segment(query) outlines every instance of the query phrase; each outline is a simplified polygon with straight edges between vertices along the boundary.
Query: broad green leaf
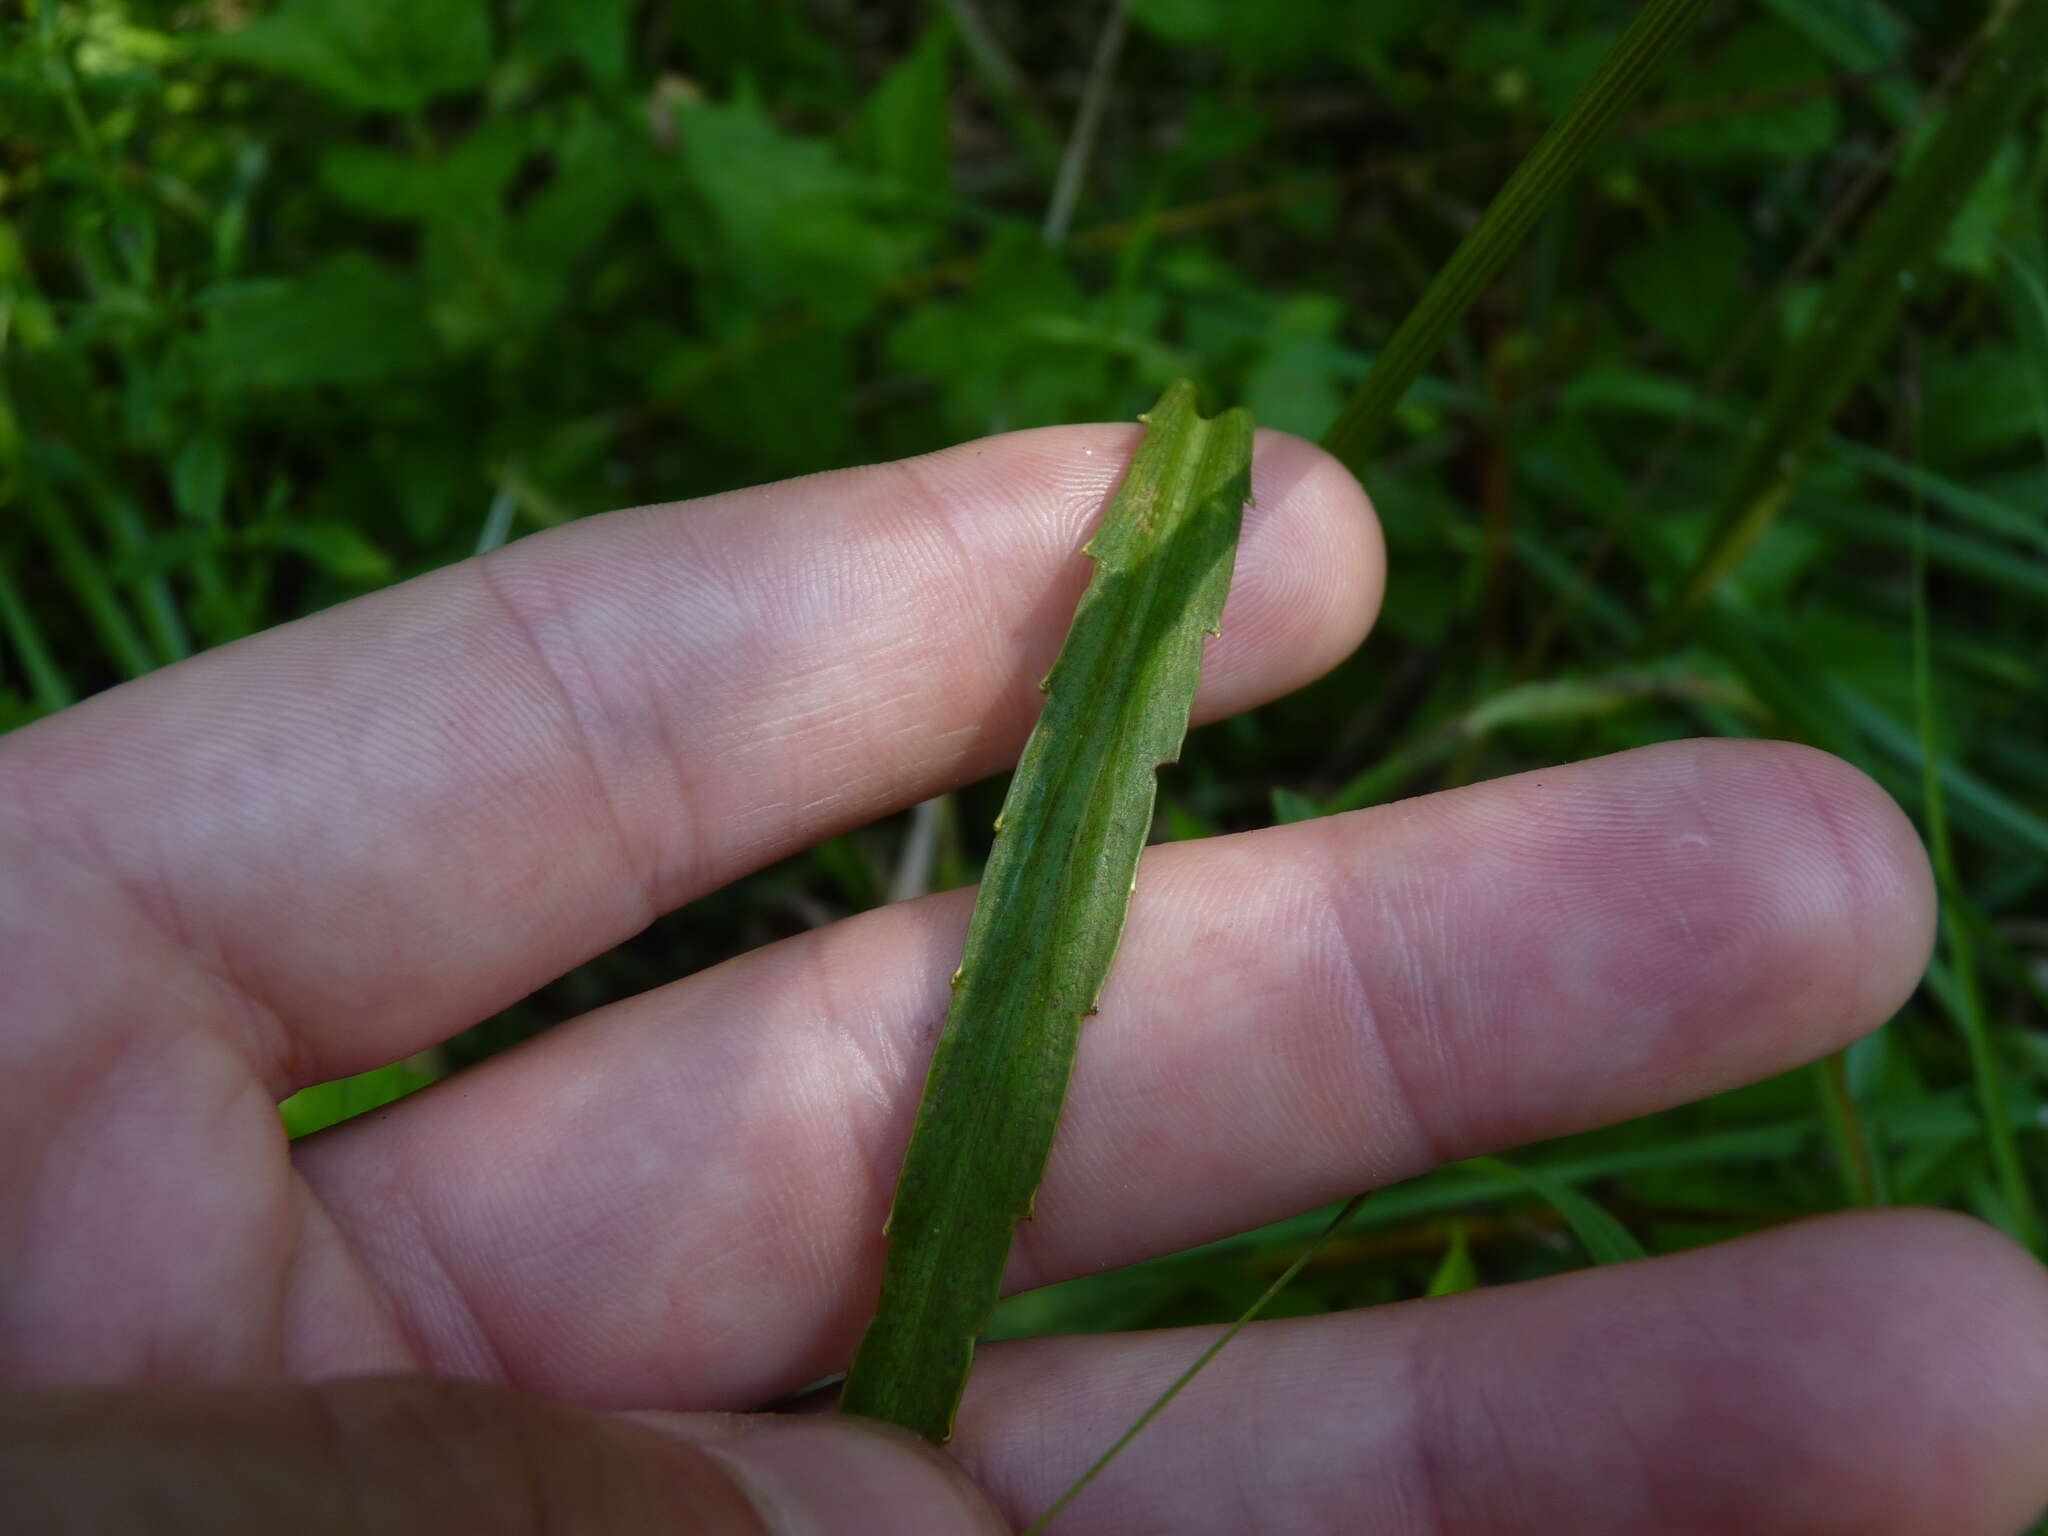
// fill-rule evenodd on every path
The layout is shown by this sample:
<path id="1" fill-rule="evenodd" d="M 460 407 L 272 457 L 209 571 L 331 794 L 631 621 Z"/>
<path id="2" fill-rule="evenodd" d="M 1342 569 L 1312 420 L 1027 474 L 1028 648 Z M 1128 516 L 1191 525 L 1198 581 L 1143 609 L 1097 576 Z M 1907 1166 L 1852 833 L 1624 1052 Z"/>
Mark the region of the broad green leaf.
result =
<path id="1" fill-rule="evenodd" d="M 1178 757 L 1199 675 L 1203 639 L 1220 621 L 1248 487 L 1253 423 L 1241 408 L 1203 421 L 1190 383 L 1173 384 L 1148 416 L 1149 429 L 1086 551 L 1098 566 L 1045 686 L 1048 698 L 1010 786 L 892 1207 L 882 1299 L 849 1375 L 841 1407 L 946 1440 L 976 1343 L 994 1308 L 1017 1221 L 1027 1218 L 1047 1158 L 1083 1020 L 1093 1013 L 1119 941 L 1154 805 L 1156 767 Z"/>
<path id="2" fill-rule="evenodd" d="M 1040 322 L 1049 317 L 1070 317 L 1087 311 L 1087 303 L 1061 255 L 1046 246 L 1036 232 L 1011 225 L 996 232 L 970 290 L 959 301 L 919 305 L 893 331 L 887 341 L 892 362 L 940 382 L 947 429 L 966 436 L 1075 419 L 1101 393 L 1102 353 L 1049 335 Z"/>
<path id="3" fill-rule="evenodd" d="M 692 426 L 715 442 L 732 444 L 781 473 L 796 473 L 844 464 L 855 451 L 849 434 L 849 398 L 855 385 L 850 335 L 845 328 L 816 325 L 783 332 L 770 321 L 709 347 L 699 344 L 678 349 L 656 376 L 656 392 L 672 396 Z M 805 431 L 792 434 L 786 423 L 803 420 Z"/>
<path id="4" fill-rule="evenodd" d="M 2003 250 L 2002 286 L 2024 358 L 2026 383 L 2025 394 L 2034 414 L 2035 429 L 2043 449 L 2048 452 L 2048 248 L 2037 227 Z"/>
<path id="5" fill-rule="evenodd" d="M 1312 436 L 1333 419 L 1343 403 L 1343 385 L 1362 376 L 1363 356 L 1338 342 L 1344 308 L 1333 296 L 1301 293 L 1283 302 L 1275 313 L 1265 343 L 1267 351 L 1245 376 L 1244 403 L 1265 426 Z"/>
<path id="6" fill-rule="evenodd" d="M 202 348 L 210 383 L 231 392 L 325 384 L 363 384 L 424 368 L 433 360 L 435 350 L 422 296 L 413 281 L 361 252 L 341 252 L 299 278 L 261 280 L 217 288 L 201 301 L 209 322 Z"/>
<path id="7" fill-rule="evenodd" d="M 1254 75 L 1300 67 L 1318 58 L 1373 43 L 1387 43 L 1417 28 L 1430 15 L 1424 0 L 1265 0 L 1254 6 L 1235 0 L 1131 0 L 1131 19 L 1160 40 L 1176 46 L 1214 48 L 1224 52 L 1236 67 Z"/>
<path id="8" fill-rule="evenodd" d="M 524 10 L 520 25 L 523 42 L 544 58 L 573 57 L 601 84 L 613 86 L 623 83 L 627 73 L 630 24 L 640 0 L 533 0 Z"/>
<path id="9" fill-rule="evenodd" d="M 870 310 L 907 258 L 911 245 L 877 216 L 875 190 L 867 177 L 824 142 L 785 134 L 755 102 L 742 99 L 729 104 L 701 102 L 678 109 L 675 120 L 679 164 L 713 219 L 711 231 L 698 219 L 665 226 L 677 254 L 700 265 L 712 265 L 760 306 L 802 302 L 835 319 L 854 319 Z M 707 234 L 722 248 L 707 246 Z"/>
<path id="10" fill-rule="evenodd" d="M 1630 247 L 1615 263 L 1614 274 L 1620 294 L 1648 325 L 1678 346 L 1691 362 L 1711 364 L 1741 321 L 1746 304 L 1743 282 L 1747 237 L 1741 222 L 1730 210 L 1716 205 L 1668 232 Z"/>
<path id="11" fill-rule="evenodd" d="M 1539 1195 L 1561 1215 L 1589 1256 L 1598 1264 L 1625 1262 L 1646 1257 L 1644 1248 L 1624 1226 L 1604 1209 L 1560 1179 L 1545 1171 L 1510 1164 L 1498 1158 L 1484 1157 L 1469 1160 L 1464 1166 L 1518 1181 Z"/>
<path id="12" fill-rule="evenodd" d="M 1534 16 L 1484 15 L 1474 17 L 1457 50 L 1456 61 L 1463 74 L 1479 77 L 1472 95 L 1485 95 L 1503 107 L 1539 110 L 1553 117 L 1563 111 L 1582 84 L 1593 74 L 1615 39 L 1612 29 L 1589 29 L 1558 36 L 1552 28 Z"/>
<path id="13" fill-rule="evenodd" d="M 521 205 L 507 231 L 509 260 L 521 270 L 552 280 L 566 277 L 568 269 L 604 240 L 621 211 L 641 189 L 648 146 L 644 135 L 628 132 L 596 111 L 577 111 L 548 144 L 551 172 L 550 181 Z"/>
<path id="14" fill-rule="evenodd" d="M 321 156 L 321 179 L 343 201 L 373 215 L 394 219 L 425 220 L 451 216 L 471 217 L 480 207 L 494 205 L 529 151 L 533 135 L 527 120 L 516 116 L 490 119 L 440 155 L 425 157 L 346 142 L 330 146 Z"/>
<path id="15" fill-rule="evenodd" d="M 1909 31 L 1890 6 L 1879 0 L 1765 0 L 1765 5 L 1843 68 L 1858 73 L 1893 70 L 1904 60 Z M 1865 87 L 1897 122 L 1911 117 L 1917 101 L 1913 84 L 1896 74 L 1880 75 Z"/>
<path id="16" fill-rule="evenodd" d="M 2012 224 L 2016 200 L 2030 195 L 2027 159 L 2019 142 L 2009 141 L 2003 145 L 1951 223 L 1938 255 L 1944 265 L 1979 278 L 1989 278 L 1998 264 L 2001 247 Z"/>
<path id="17" fill-rule="evenodd" d="M 952 28 L 938 22 L 928 27 L 908 56 L 883 78 L 862 108 L 853 132 L 853 152 L 863 163 L 903 189 L 941 200 L 950 195 L 952 178 L 951 116 Z"/>
<path id="18" fill-rule="evenodd" d="M 753 84 L 773 85 L 775 106 L 841 100 L 849 75 L 850 49 L 822 34 L 811 18 L 822 10 L 804 0 L 693 0 L 667 8 L 664 20 L 671 31 L 670 49 L 687 64 L 688 73 L 722 94 Z"/>
<path id="19" fill-rule="evenodd" d="M 1945 348 L 1928 350 L 1923 389 L 1922 453 L 1951 473 L 1980 466 L 2038 442 L 2038 428 L 2028 362 L 2020 348 L 1983 344 L 1962 353 Z M 2037 509 L 2029 521 L 2038 529 L 2048 534 Z"/>
<path id="20" fill-rule="evenodd" d="M 194 45 L 213 56 L 297 78 L 358 109 L 410 113 L 439 96 L 480 86 L 492 63 L 489 12 L 481 0 L 286 0 L 280 8 L 236 30 L 203 36 Z"/>
<path id="21" fill-rule="evenodd" d="M 171 481 L 174 505 L 184 518 L 203 527 L 214 528 L 220 525 L 232 470 L 227 442 L 217 432 L 194 434 L 180 449 L 172 466 Z"/>
<path id="22" fill-rule="evenodd" d="M 1788 159 L 1823 153 L 1838 135 L 1839 110 L 1831 94 L 1819 91 L 1802 99 L 1754 106 L 1741 112 L 1717 113 L 1667 127 L 1652 135 L 1648 143 L 1665 154 L 1691 161 L 1711 161 L 1740 156 Z M 1830 72 L 1827 60 L 1798 33 L 1767 19 L 1742 28 L 1716 57 L 1699 69 L 1686 72 L 1672 92 L 1674 104 L 1696 103 L 1703 106 L 1749 95 L 1759 96 L 1822 81 Z"/>
<path id="23" fill-rule="evenodd" d="M 1650 0 L 1562 115 L 1519 166 L 1376 359 L 1373 368 L 1323 438 L 1323 446 L 1356 470 L 1369 460 L 1401 399 L 1457 322 L 1499 272 L 1623 108 L 1638 95 L 1698 19 L 1706 0 Z"/>

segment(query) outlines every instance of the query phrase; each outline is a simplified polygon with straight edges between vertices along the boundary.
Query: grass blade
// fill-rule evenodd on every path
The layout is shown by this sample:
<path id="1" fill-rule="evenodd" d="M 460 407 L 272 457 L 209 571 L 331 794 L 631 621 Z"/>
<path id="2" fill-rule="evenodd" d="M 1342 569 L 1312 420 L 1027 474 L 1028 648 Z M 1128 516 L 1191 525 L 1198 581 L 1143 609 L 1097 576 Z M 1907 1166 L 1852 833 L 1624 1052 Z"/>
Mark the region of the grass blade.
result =
<path id="1" fill-rule="evenodd" d="M 1369 1195 L 1361 1194 L 1350 1199 L 1283 1273 L 1188 1366 L 1147 1408 L 1043 1513 L 1026 1526 L 1019 1536 L 1039 1536 L 1060 1513 L 1135 1440 L 1208 1364 L 1294 1280 L 1366 1201 Z"/>
<path id="2" fill-rule="evenodd" d="M 95 557 L 72 527 L 69 511 L 32 485 L 23 499 L 38 531 L 111 659 L 132 679 L 155 669 L 160 660 L 151 651 Z"/>
<path id="3" fill-rule="evenodd" d="M 1451 1225 L 1451 1237 L 1443 1257 L 1434 1273 L 1425 1293 L 1429 1298 L 1458 1294 L 1477 1288 L 1480 1279 L 1472 1256 L 1467 1224 L 1462 1220 L 1454 1220 Z"/>
<path id="4" fill-rule="evenodd" d="M 1488 286 L 1621 111 L 1638 94 L 1701 15 L 1705 0 L 1650 0 L 1557 121 L 1526 157 L 1378 356 L 1372 368 L 1323 439 L 1323 446 L 1356 471 L 1372 455 L 1402 396 L 1438 350 L 1451 328 Z"/>
<path id="5" fill-rule="evenodd" d="M 1936 727 L 1931 641 L 1926 588 L 1926 554 L 1924 546 L 1915 549 L 1912 613 L 1913 680 L 1923 779 L 1923 806 L 1928 845 L 1941 902 L 1939 931 L 1956 985 L 1953 1014 L 1965 1038 L 1988 1147 L 1997 1175 L 2011 1235 L 2037 1254 L 2043 1252 L 2041 1226 L 2020 1154 L 1979 984 L 1964 889 L 1958 879 L 1949 830 Z"/>
<path id="6" fill-rule="evenodd" d="M 1539 1195 L 1561 1215 L 1587 1253 L 1597 1264 L 1628 1262 L 1646 1257 L 1644 1248 L 1622 1223 L 1592 1200 L 1549 1172 L 1516 1166 L 1498 1158 L 1482 1157 L 1466 1161 L 1469 1168 L 1517 1180 Z"/>
<path id="7" fill-rule="evenodd" d="M 1667 644 L 1734 569 L 1777 516 L 1826 426 L 1887 346 L 1900 319 L 1908 293 L 1999 148 L 2009 137 L 2048 68 L 2048 0 L 2017 0 L 1999 11 L 1979 39 L 1977 56 L 1926 146 L 1894 187 L 1822 296 L 1818 311 L 1777 373 L 1776 383 L 1749 437 L 1746 453 L 1717 509 L 1712 531 L 1687 580 L 1660 620 L 1652 644 Z"/>
<path id="8" fill-rule="evenodd" d="M 74 701 L 75 694 L 51 655 L 31 612 L 21 599 L 4 566 L 0 564 L 0 631 L 7 635 L 33 688 L 36 705 L 43 713 L 53 713 Z"/>
<path id="9" fill-rule="evenodd" d="M 1888 1203 L 1883 1171 L 1850 1082 L 1847 1050 L 1835 1052 L 1809 1066 L 1837 1170 L 1842 1180 L 1846 1203 L 1851 1206 L 1877 1207 Z"/>
<path id="10" fill-rule="evenodd" d="M 1201 420 L 1190 383 L 1174 383 L 1147 418 L 1150 428 L 1087 550 L 1098 566 L 1044 689 L 1049 697 L 1010 786 L 886 1229 L 890 1239 L 880 1305 L 849 1374 L 841 1408 L 947 1439 L 978 1337 L 993 1310 L 1017 1221 L 1028 1217 L 1057 1123 L 1082 1019 L 1092 1013 L 1118 944 L 1153 808 L 1156 766 L 1177 759 L 1195 691 L 1204 635 L 1215 631 L 1228 588 L 1243 505 L 1248 496 L 1253 423 L 1242 409 Z"/>

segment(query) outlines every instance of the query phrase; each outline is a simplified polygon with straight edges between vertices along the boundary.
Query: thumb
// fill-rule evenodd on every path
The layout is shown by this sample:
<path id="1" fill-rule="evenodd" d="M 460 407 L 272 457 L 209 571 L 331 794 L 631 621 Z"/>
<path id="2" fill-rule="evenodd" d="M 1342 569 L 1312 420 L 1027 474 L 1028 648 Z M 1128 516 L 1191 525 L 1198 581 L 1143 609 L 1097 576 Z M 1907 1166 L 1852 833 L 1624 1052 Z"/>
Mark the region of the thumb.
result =
<path id="1" fill-rule="evenodd" d="M 147 1536 L 448 1536 L 878 1536 L 977 1536 L 1009 1529 L 953 1461 L 908 1432 L 852 1418 L 594 1413 L 501 1388 L 424 1378 L 394 1378 L 269 1387 L 40 1390 L 0 1394 L 0 1477 L 12 1531 L 23 1536 L 110 1532 Z"/>

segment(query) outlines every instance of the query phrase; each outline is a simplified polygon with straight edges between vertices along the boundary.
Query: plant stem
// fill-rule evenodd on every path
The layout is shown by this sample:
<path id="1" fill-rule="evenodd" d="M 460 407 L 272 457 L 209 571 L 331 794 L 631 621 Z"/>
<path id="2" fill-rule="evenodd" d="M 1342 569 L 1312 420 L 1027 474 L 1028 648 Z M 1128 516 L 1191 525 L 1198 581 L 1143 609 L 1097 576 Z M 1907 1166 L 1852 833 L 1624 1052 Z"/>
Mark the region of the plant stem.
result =
<path id="1" fill-rule="evenodd" d="M 2009 137 L 2048 67 L 2048 0 L 2018 0 L 2000 10 L 1977 37 L 1972 64 L 1932 137 L 1887 197 L 1825 291 L 1818 310 L 1778 373 L 1775 386 L 1751 431 L 1745 455 L 1717 509 L 1714 528 L 1682 589 L 1666 609 L 1650 638 L 1653 648 L 1671 643 L 1732 572 L 1781 511 L 1819 436 L 1889 343 L 1912 287 L 1999 148 Z"/>
<path id="2" fill-rule="evenodd" d="M 40 708 L 50 714 L 74 702 L 75 694 L 52 658 L 30 611 L 22 601 L 4 566 L 0 566 L 0 623 L 21 660 Z"/>
<path id="3" fill-rule="evenodd" d="M 1112 0 L 1097 45 L 1072 129 L 1060 163 L 1055 188 L 1041 229 L 1046 245 L 1058 247 L 1066 238 L 1097 137 L 1127 28 L 1127 0 Z"/>
<path id="4" fill-rule="evenodd" d="M 1019 1536 L 1039 1536 L 1056 1516 L 1063 1512 L 1085 1488 L 1123 1452 L 1228 1344 L 1280 1294 L 1365 1203 L 1368 1194 L 1353 1196 L 1323 1230 L 1270 1286 L 1197 1357 L 1094 1462 L 1043 1512 L 1021 1531 Z"/>
<path id="5" fill-rule="evenodd" d="M 1972 936 L 1966 914 L 1967 899 L 1956 872 L 1940 769 L 1926 594 L 1925 543 L 1915 548 L 1913 618 L 1913 681 L 1920 740 L 1924 810 L 1929 850 L 1941 900 L 1940 932 L 1954 981 L 1949 1009 L 1964 1036 L 1991 1158 L 1996 1169 L 2012 1236 L 2037 1254 L 2043 1253 L 2042 1229 L 2019 1151 L 1978 979 Z M 1924 508 L 1915 511 L 1924 527 Z"/>
<path id="6" fill-rule="evenodd" d="M 1650 0 L 1548 132 L 1511 177 L 1374 362 L 1372 369 L 1322 440 L 1323 446 L 1357 472 L 1371 458 L 1402 396 L 1438 350 L 1453 326 L 1495 277 L 1560 190 L 1577 171 L 1618 113 L 1638 94 L 1689 31 L 1704 9 L 1705 0 Z"/>

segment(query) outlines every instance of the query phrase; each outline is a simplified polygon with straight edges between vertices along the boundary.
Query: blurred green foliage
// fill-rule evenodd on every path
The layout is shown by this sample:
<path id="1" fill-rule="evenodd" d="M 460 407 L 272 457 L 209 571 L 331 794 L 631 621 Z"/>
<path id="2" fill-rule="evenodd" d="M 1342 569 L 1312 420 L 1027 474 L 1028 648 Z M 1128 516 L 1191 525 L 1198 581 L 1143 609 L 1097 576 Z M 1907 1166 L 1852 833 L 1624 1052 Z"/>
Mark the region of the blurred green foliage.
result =
<path id="1" fill-rule="evenodd" d="M 1273 425 L 1319 435 L 1470 223 L 1634 12 L 1620 1 L 1137 0 L 1070 238 L 1055 249 L 1039 232 L 1104 7 L 750 0 L 37 1 L 0 24 L 0 729 L 116 681 L 533 529 L 622 504 L 679 498 L 1046 422 L 1131 416 L 1180 372 Z M 1772 523 L 1688 635 L 1651 644 L 1761 406 L 1863 226 L 1861 195 L 1920 152 L 1989 5 L 1912 0 L 1734 0 L 1719 5 L 1415 386 L 1370 474 L 1395 573 L 1378 635 L 1363 654 L 1293 700 L 1197 734 L 1162 795 L 1161 835 L 1182 837 L 1308 817 L 1531 766 L 1699 732 L 1803 738 L 1861 763 L 1918 815 L 1924 787 L 1909 638 L 1915 531 L 1925 519 L 1936 743 L 1974 989 L 1946 948 L 1919 1000 L 1845 1061 L 1525 1155 L 1563 1207 L 1498 1168 L 1457 1167 L 1378 1197 L 1283 1311 L 1491 1283 L 1581 1263 L 1582 1190 L 1654 1252 L 1855 1201 L 1875 1168 L 1890 1199 L 1953 1205 L 2011 1225 L 1976 1095 L 2002 1094 L 2035 1190 L 2048 1186 L 2047 922 L 2048 388 L 2048 163 L 2038 96 L 1907 291 L 1901 338 L 1865 369 Z M 317 1126 L 611 998 L 882 898 L 905 835 L 893 821 L 751 878 L 575 973 L 442 1053 L 294 1105 L 295 1127 Z M 1258 1291 L 1308 1229 L 1308 1218 L 1204 1251 L 1018 1299 L 1003 1328 L 1119 1326 L 1225 1315 Z M 945 819 L 937 880 L 973 879 L 997 794 L 983 785 Z M 1995 1080 L 1979 1083 L 1958 1021 L 1981 993 Z"/>

